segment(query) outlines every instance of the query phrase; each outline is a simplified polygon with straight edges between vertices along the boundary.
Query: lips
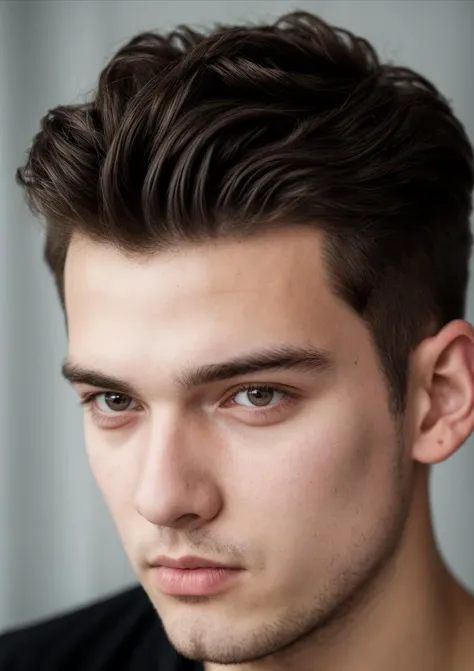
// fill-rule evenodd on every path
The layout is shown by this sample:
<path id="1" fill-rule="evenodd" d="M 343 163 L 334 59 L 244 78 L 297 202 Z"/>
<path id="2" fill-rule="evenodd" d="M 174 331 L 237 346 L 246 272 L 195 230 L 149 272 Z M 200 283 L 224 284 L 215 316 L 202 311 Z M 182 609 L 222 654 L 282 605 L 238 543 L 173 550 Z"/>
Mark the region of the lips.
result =
<path id="1" fill-rule="evenodd" d="M 161 592 L 169 596 L 207 596 L 216 595 L 230 589 L 243 574 L 243 570 L 239 566 L 224 564 L 203 558 L 193 557 L 184 557 L 177 559 L 173 559 L 166 557 L 159 557 L 153 564 L 153 575 Z"/>
<path id="2" fill-rule="evenodd" d="M 162 566 L 174 569 L 188 569 L 213 568 L 234 569 L 239 567 L 233 564 L 226 564 L 202 558 L 191 556 L 187 556 L 176 559 L 169 558 L 164 556 L 160 556 L 156 560 L 152 562 L 152 565 L 157 567 Z"/>

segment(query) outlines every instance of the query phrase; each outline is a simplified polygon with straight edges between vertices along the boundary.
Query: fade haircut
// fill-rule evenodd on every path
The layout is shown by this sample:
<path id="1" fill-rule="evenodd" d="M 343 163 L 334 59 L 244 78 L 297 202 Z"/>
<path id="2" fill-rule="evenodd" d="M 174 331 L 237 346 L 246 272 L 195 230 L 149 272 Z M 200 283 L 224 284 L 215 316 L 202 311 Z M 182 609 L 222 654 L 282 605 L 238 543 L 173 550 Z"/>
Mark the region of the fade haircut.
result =
<path id="1" fill-rule="evenodd" d="M 284 16 L 271 25 L 219 26 L 204 34 L 183 25 L 169 34 L 140 33 L 121 48 L 104 68 L 91 98 L 82 104 L 59 106 L 47 112 L 29 151 L 26 164 L 17 170 L 17 180 L 24 188 L 30 209 L 46 221 L 45 259 L 53 273 L 64 308 L 64 263 L 72 234 L 77 232 L 131 254 L 149 254 L 186 241 L 197 242 L 225 236 L 248 236 L 267 227 L 310 226 L 323 232 L 324 260 L 333 291 L 365 319 L 380 358 L 395 413 L 404 410 L 409 354 L 423 338 L 464 314 L 471 240 L 469 221 L 473 183 L 473 151 L 465 132 L 446 100 L 426 78 L 408 68 L 382 63 L 369 42 L 303 11 Z"/>

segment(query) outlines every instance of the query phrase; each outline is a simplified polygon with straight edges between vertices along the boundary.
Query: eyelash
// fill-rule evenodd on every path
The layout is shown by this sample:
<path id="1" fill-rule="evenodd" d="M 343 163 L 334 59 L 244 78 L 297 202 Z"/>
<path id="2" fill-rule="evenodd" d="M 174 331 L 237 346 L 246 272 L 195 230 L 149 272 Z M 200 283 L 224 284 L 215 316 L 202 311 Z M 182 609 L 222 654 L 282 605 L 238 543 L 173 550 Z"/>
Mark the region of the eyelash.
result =
<path id="1" fill-rule="evenodd" d="M 263 406 L 259 409 L 256 405 L 255 410 L 234 404 L 232 407 L 238 407 L 245 412 L 247 412 L 254 416 L 257 415 L 263 419 L 270 415 L 274 415 L 286 408 L 287 405 L 295 400 L 296 396 L 287 390 L 275 385 L 248 383 L 243 384 L 233 391 L 229 401 L 225 401 L 224 408 L 228 402 L 233 400 L 239 393 L 249 391 L 257 390 L 266 392 L 271 391 L 283 394 L 283 397 L 276 405 L 268 407 Z M 101 395 L 114 392 L 111 390 L 96 392 L 89 394 L 80 400 L 80 405 L 87 408 L 94 418 L 100 423 L 107 427 L 113 428 L 113 424 L 107 424 L 108 420 L 115 421 L 111 418 L 118 418 L 129 412 L 136 412 L 137 408 L 130 411 L 125 410 L 121 412 L 111 413 L 103 413 L 95 407 L 94 402 Z"/>

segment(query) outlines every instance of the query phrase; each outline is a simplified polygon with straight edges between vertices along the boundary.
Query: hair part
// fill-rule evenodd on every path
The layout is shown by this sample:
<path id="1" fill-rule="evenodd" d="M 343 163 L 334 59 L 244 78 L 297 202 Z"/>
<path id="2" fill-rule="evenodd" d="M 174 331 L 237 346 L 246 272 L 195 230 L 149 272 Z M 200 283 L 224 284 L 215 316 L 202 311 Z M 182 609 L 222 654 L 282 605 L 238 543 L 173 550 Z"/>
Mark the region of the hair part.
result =
<path id="1" fill-rule="evenodd" d="M 75 231 L 132 253 L 147 254 L 183 241 L 198 241 L 224 236 L 248 236 L 264 227 L 306 225 L 324 231 L 325 257 L 334 291 L 365 319 L 373 337 L 388 382 L 394 411 L 404 410 L 409 352 L 434 328 L 464 315 L 469 259 L 472 242 L 469 221 L 473 183 L 473 152 L 465 131 L 445 99 L 428 80 L 410 69 L 382 63 L 369 42 L 303 11 L 283 16 L 272 25 L 219 26 L 205 34 L 183 26 L 166 35 L 150 32 L 139 34 L 120 49 L 103 70 L 92 99 L 82 104 L 58 106 L 47 113 L 29 151 L 26 165 L 17 171 L 17 180 L 24 188 L 31 211 L 46 220 L 45 258 L 54 276 L 64 306 L 64 266 L 69 243 Z"/>

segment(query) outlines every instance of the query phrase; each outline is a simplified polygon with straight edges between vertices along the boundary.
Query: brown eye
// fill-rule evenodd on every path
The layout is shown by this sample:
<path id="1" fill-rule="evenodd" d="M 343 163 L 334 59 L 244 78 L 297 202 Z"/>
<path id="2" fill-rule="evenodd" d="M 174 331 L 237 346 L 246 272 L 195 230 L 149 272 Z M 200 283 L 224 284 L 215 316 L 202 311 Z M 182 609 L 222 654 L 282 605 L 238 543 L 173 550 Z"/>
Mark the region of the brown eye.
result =
<path id="1" fill-rule="evenodd" d="M 238 405 L 246 407 L 265 407 L 272 406 L 279 402 L 285 395 L 283 392 L 271 387 L 253 387 L 239 392 L 234 396 L 234 402 Z"/>
<path id="2" fill-rule="evenodd" d="M 129 396 L 115 392 L 105 392 L 96 396 L 96 404 L 99 410 L 102 412 L 110 414 L 110 412 L 123 412 L 132 408 L 129 408 L 134 401 Z"/>

